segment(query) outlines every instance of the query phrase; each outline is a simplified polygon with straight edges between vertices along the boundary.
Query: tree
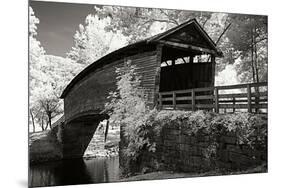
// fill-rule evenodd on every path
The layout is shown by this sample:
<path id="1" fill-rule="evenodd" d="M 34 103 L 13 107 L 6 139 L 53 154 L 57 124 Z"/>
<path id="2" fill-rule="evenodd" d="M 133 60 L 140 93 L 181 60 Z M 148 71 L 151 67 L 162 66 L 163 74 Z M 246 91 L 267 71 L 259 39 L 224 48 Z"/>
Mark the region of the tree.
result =
<path id="1" fill-rule="evenodd" d="M 255 82 L 266 81 L 267 77 L 267 19 L 265 16 L 247 15 L 232 15 L 233 25 L 232 29 L 226 34 L 229 40 L 233 47 L 237 52 L 238 57 L 235 59 L 239 59 L 241 61 L 237 65 L 237 70 L 240 75 L 240 79 L 243 81 L 250 81 Z"/>
<path id="2" fill-rule="evenodd" d="M 29 81 L 30 85 L 29 90 L 30 94 L 29 103 L 30 109 L 29 109 L 33 130 L 34 132 L 36 123 L 41 127 L 42 131 L 47 129 L 49 127 L 51 129 L 52 119 L 63 112 L 63 104 L 59 97 L 65 87 L 75 75 L 82 70 L 83 66 L 79 64 L 73 62 L 71 59 L 59 57 L 58 56 L 46 55 L 44 50 L 40 43 L 36 38 L 37 32 L 37 25 L 40 21 L 35 15 L 31 7 L 30 6 L 29 17 L 30 21 L 29 30 L 29 64 L 30 68 Z"/>
<path id="3" fill-rule="evenodd" d="M 39 87 L 41 81 L 45 79 L 45 75 L 40 71 L 41 67 L 45 62 L 44 63 L 44 58 L 45 52 L 39 41 L 35 38 L 37 34 L 37 25 L 40 21 L 39 20 L 35 15 L 33 10 L 32 7 L 29 7 L 29 60 L 29 70 L 30 72 L 29 77 L 29 81 L 30 85 L 29 90 L 30 95 L 29 100 L 29 105 L 30 109 L 29 110 L 30 116 L 32 120 L 33 132 L 35 131 L 35 120 L 37 117 L 38 112 L 39 114 L 39 110 L 37 107 L 36 97 L 34 93 L 35 88 Z"/>
<path id="4" fill-rule="evenodd" d="M 123 35 L 129 38 L 129 43 L 132 43 L 159 33 L 176 26 L 190 19 L 195 18 L 204 26 L 211 17 L 212 13 L 208 12 L 200 12 L 181 10 L 154 9 L 150 8 L 129 7 L 107 6 L 95 6 L 94 12 L 98 17 L 102 19 L 107 18 L 111 18 L 111 24 L 105 27 L 106 31 L 110 31 L 116 33 L 117 31 L 121 31 Z"/>
<path id="5" fill-rule="evenodd" d="M 110 18 L 101 19 L 94 15 L 91 14 L 86 17 L 85 22 L 85 26 L 81 24 L 79 26 L 79 30 L 75 32 L 74 39 L 74 46 L 66 56 L 76 62 L 85 66 L 92 63 L 106 54 L 122 46 L 126 42 L 124 38 L 118 32 L 115 34 L 112 32 L 107 32 L 103 29 L 110 24 Z M 118 40 L 118 43 L 115 41 Z"/>
<path id="6" fill-rule="evenodd" d="M 60 101 L 60 96 L 63 90 L 73 77 L 74 77 L 81 71 L 83 66 L 75 63 L 69 59 L 56 56 L 49 55 L 45 55 L 45 59 L 46 63 L 44 67 L 42 67 L 42 72 L 47 75 L 47 79 L 43 82 L 40 88 L 37 88 L 37 93 L 39 104 L 44 111 L 47 117 L 49 127 L 51 128 L 52 119 L 59 115 L 63 113 L 63 103 L 61 99 Z"/>

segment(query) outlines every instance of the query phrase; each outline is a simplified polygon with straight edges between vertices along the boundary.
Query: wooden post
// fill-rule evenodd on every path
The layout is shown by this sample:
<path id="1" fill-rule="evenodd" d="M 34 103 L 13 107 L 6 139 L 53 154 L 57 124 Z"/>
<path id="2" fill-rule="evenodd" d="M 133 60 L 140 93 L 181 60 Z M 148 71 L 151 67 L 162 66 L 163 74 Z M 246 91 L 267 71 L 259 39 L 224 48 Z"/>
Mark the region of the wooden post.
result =
<path id="1" fill-rule="evenodd" d="M 215 66 L 216 68 L 215 56 L 213 55 L 211 55 L 211 61 L 212 71 L 211 69 L 212 73 L 212 77 L 211 80 L 212 78 L 211 85 L 212 86 L 214 86 L 215 82 Z"/>
<path id="2" fill-rule="evenodd" d="M 190 55 L 189 59 L 189 63 L 193 63 L 194 61 L 194 55 Z"/>
<path id="3" fill-rule="evenodd" d="M 176 109 L 176 94 L 177 93 L 173 92 L 173 109 Z"/>
<path id="4" fill-rule="evenodd" d="M 258 113 L 259 111 L 259 98 L 260 100 L 259 96 L 260 94 L 259 90 L 259 86 L 255 87 L 255 104 L 256 108 L 255 109 L 255 113 Z"/>
<path id="5" fill-rule="evenodd" d="M 195 92 L 193 88 L 191 92 L 192 102 L 192 111 L 195 111 Z"/>
<path id="6" fill-rule="evenodd" d="M 161 111 L 162 107 L 162 95 L 163 94 L 159 93 L 159 108 Z"/>
<path id="7" fill-rule="evenodd" d="M 248 112 L 251 113 L 252 112 L 251 105 L 251 87 L 249 83 L 247 86 L 247 97 L 248 105 L 247 109 L 248 107 Z"/>
<path id="8" fill-rule="evenodd" d="M 189 58 L 189 65 L 188 78 L 190 85 L 191 83 L 191 88 L 195 87 L 194 86 L 193 77 L 193 69 L 194 55 L 190 55 Z"/>
<path id="9" fill-rule="evenodd" d="M 215 112 L 218 113 L 219 113 L 219 100 L 218 89 L 216 86 L 214 90 L 215 100 Z"/>
<path id="10" fill-rule="evenodd" d="M 157 53 L 156 59 L 158 67 L 157 67 L 155 75 L 155 82 L 154 86 L 155 84 L 154 91 L 154 98 L 153 103 L 154 101 L 154 106 L 156 106 L 158 102 L 159 93 L 160 85 L 160 74 L 161 70 L 162 56 L 162 51 L 163 45 L 157 45 L 156 53 Z"/>
<path id="11" fill-rule="evenodd" d="M 235 111 L 235 105 L 236 101 L 235 103 L 235 97 L 233 97 L 233 114 Z"/>
<path id="12" fill-rule="evenodd" d="M 172 59 L 172 66 L 175 66 L 175 59 Z"/>

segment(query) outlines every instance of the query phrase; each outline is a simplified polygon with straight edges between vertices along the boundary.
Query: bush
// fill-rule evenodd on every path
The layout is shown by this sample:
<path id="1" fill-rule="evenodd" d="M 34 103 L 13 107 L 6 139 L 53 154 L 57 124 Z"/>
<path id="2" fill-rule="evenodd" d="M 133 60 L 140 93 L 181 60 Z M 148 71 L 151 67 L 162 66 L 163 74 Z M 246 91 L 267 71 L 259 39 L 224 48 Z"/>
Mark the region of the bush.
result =
<path id="1" fill-rule="evenodd" d="M 267 127 L 266 129 L 267 121 L 263 115 L 247 113 L 248 112 L 239 112 L 231 114 L 219 114 L 206 111 L 200 110 L 195 112 L 187 111 L 161 111 L 157 113 L 154 124 L 155 132 L 158 136 L 164 125 L 177 125 L 186 130 L 185 132 L 190 135 L 195 135 L 199 132 L 211 135 L 219 135 L 223 133 L 232 133 L 238 137 L 237 144 L 243 144 L 252 145 L 255 138 L 257 141 L 264 142 L 267 135 Z"/>
<path id="2" fill-rule="evenodd" d="M 105 105 L 106 110 L 110 117 L 110 121 L 115 124 L 123 128 L 124 128 L 124 133 L 128 142 L 128 146 L 125 152 L 126 155 L 135 159 L 138 155 L 138 151 L 144 147 L 147 147 L 149 151 L 155 150 L 155 144 L 151 144 L 146 136 L 148 132 L 147 126 L 150 126 L 156 111 L 155 109 L 151 110 L 147 107 L 146 103 L 147 99 L 144 89 L 141 87 L 140 76 L 135 73 L 136 66 L 132 65 L 130 61 L 127 61 L 122 68 L 116 68 L 117 78 L 117 92 L 111 92 L 109 96 L 110 102 Z"/>

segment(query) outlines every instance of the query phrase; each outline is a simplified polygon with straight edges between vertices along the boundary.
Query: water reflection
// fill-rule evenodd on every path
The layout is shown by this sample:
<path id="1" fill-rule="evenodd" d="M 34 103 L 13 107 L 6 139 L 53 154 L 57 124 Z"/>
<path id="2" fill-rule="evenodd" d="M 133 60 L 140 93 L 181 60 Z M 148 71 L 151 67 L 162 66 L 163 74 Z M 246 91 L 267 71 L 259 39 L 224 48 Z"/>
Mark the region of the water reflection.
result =
<path id="1" fill-rule="evenodd" d="M 117 156 L 113 158 L 109 158 L 91 159 L 86 160 L 84 159 L 76 159 L 53 162 L 43 163 L 45 164 L 34 165 L 30 167 L 30 187 L 39 186 L 45 186 L 66 185 L 85 184 L 92 183 L 113 182 L 119 180 L 119 160 Z"/>

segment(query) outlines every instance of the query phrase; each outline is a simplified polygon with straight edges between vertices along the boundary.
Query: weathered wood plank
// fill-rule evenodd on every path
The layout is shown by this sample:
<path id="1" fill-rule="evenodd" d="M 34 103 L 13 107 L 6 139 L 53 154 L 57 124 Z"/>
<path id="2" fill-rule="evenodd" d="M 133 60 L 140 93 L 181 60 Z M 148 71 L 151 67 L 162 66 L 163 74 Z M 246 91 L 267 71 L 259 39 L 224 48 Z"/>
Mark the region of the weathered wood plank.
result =
<path id="1" fill-rule="evenodd" d="M 253 104 L 252 107 L 255 108 L 259 109 L 268 108 L 268 104 L 257 104 L 259 105 Z"/>
<path id="2" fill-rule="evenodd" d="M 195 96 L 196 101 L 197 100 L 201 100 L 214 99 L 214 96 L 212 95 L 202 95 L 198 96 Z"/>
<path id="3" fill-rule="evenodd" d="M 185 50 L 193 49 L 194 50 L 208 53 L 217 55 L 217 52 L 216 51 L 201 47 L 193 46 L 194 45 L 185 44 L 174 42 L 162 40 L 160 40 L 160 43 L 165 45 L 166 46 L 174 47 L 175 48 L 179 48 Z"/>
<path id="4" fill-rule="evenodd" d="M 173 97 L 165 98 L 162 97 L 162 101 L 173 101 Z"/>
<path id="5" fill-rule="evenodd" d="M 247 98 L 247 93 L 234 93 L 232 94 L 219 94 L 219 98 L 234 98 L 232 97 L 237 98 L 243 98 L 241 97 L 246 98 Z"/>
<path id="6" fill-rule="evenodd" d="M 261 83 L 257 83 L 243 84 L 232 85 L 226 86 L 215 86 L 218 88 L 222 90 L 225 89 L 225 90 L 230 89 L 238 89 L 247 88 L 248 85 L 250 85 L 250 87 L 260 87 L 267 86 L 267 82 L 259 82 Z"/>
<path id="7" fill-rule="evenodd" d="M 186 97 L 176 97 L 176 100 L 179 101 L 188 100 L 192 100 L 192 97 L 188 97 L 184 96 Z"/>
<path id="8" fill-rule="evenodd" d="M 208 109 L 206 108 L 210 109 L 215 107 L 215 105 L 213 104 L 197 104 L 195 105 L 197 109 L 206 109 L 204 108 Z"/>
<path id="9" fill-rule="evenodd" d="M 236 105 L 230 104 L 220 104 L 219 107 L 222 108 L 227 108 L 234 109 L 232 108 L 241 109 L 247 109 L 248 105 L 246 104 L 234 104 Z"/>

